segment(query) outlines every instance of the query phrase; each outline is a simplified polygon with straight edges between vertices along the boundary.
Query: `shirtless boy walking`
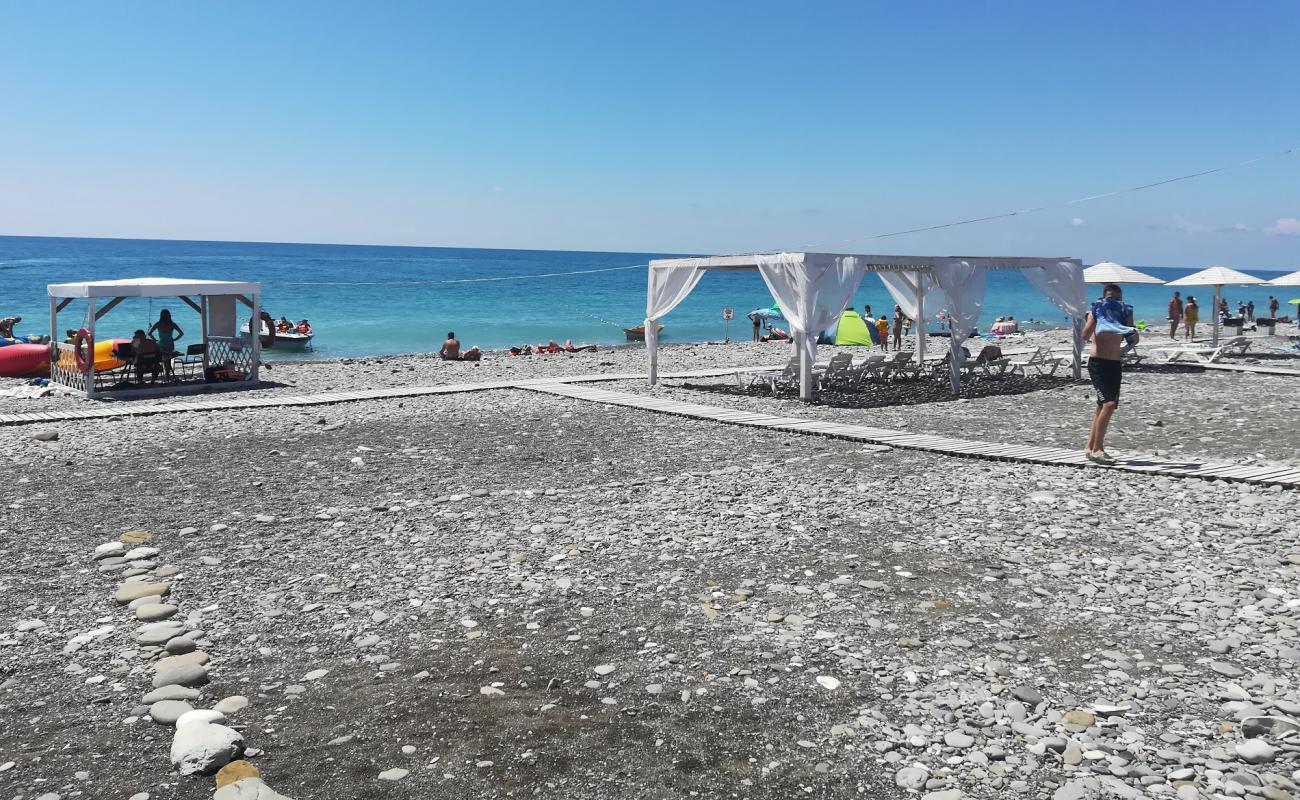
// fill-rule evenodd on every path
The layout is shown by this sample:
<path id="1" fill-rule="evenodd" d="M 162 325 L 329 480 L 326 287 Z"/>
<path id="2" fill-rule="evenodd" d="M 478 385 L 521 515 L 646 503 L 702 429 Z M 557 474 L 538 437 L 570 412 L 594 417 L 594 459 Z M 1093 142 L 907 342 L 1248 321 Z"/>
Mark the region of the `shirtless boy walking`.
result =
<path id="1" fill-rule="evenodd" d="M 1083 332 L 1084 340 L 1091 340 L 1088 368 L 1089 376 L 1097 395 L 1097 407 L 1093 417 L 1089 438 L 1085 448 L 1085 455 L 1091 461 L 1101 464 L 1116 464 L 1115 460 L 1104 450 L 1104 441 L 1110 420 L 1118 405 L 1122 378 L 1122 349 L 1126 336 L 1137 336 L 1128 312 L 1122 301 L 1122 292 L 1116 284 L 1106 284 L 1103 288 L 1103 298 L 1092 305 L 1086 320 Z"/>

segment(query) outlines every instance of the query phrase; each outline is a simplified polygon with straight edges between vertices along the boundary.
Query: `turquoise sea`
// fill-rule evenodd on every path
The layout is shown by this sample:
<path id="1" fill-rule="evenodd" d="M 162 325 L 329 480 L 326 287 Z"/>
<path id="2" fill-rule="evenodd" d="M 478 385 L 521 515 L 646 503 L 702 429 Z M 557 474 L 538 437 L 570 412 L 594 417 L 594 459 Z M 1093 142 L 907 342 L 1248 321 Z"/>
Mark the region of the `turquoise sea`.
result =
<path id="1" fill-rule="evenodd" d="M 0 237 L 0 316 L 22 315 L 19 333 L 49 333 L 47 283 L 152 276 L 261 281 L 263 306 L 277 317 L 310 318 L 316 333 L 314 357 L 323 358 L 436 350 L 447 332 L 454 330 L 463 343 L 488 349 L 549 340 L 614 344 L 626 341 L 621 327 L 640 324 L 645 312 L 645 268 L 622 269 L 670 254 L 578 252 L 368 246 L 23 237 Z M 736 309 L 729 331 L 733 339 L 751 336 L 746 312 L 773 303 L 758 273 L 714 272 L 706 275 L 690 298 L 665 319 L 665 342 L 720 340 L 724 337 L 723 307 Z M 1014 271 L 992 271 L 989 280 L 982 330 L 1001 314 L 1063 325 L 1065 318 Z M 100 335 L 128 336 L 135 328 L 146 328 L 161 308 L 169 308 L 182 328 L 198 328 L 198 316 L 180 301 L 136 299 L 122 303 L 99 321 Z M 1139 319 L 1163 320 L 1169 289 L 1131 286 L 1124 290 Z M 859 312 L 868 303 L 877 315 L 893 305 L 880 280 L 868 274 L 853 302 Z M 1270 287 L 1227 287 L 1224 294 L 1231 301 L 1254 299 L 1257 309 L 1265 306 Z M 1201 268 L 1150 268 L 1128 264 L 1170 281 Z M 80 327 L 82 311 L 75 304 L 60 315 L 60 328 Z M 1213 288 L 1199 295 L 1206 320 Z M 1265 279 L 1288 270 L 1244 270 Z"/>

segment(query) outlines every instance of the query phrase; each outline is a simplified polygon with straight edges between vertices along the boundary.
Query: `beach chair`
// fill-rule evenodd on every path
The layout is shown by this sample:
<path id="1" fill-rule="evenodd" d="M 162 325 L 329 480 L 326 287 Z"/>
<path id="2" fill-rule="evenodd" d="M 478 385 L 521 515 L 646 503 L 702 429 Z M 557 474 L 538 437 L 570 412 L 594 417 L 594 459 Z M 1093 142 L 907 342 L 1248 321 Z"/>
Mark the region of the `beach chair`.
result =
<path id="1" fill-rule="evenodd" d="M 825 366 L 820 368 L 814 366 L 814 373 L 818 379 L 820 384 L 824 386 L 856 385 L 858 378 L 853 368 L 853 356 L 850 352 L 834 355 Z"/>
<path id="2" fill-rule="evenodd" d="M 1249 350 L 1251 343 L 1247 337 L 1240 336 L 1231 338 L 1217 347 L 1168 346 L 1153 349 L 1166 364 L 1182 361 L 1207 364 L 1216 363 L 1225 356 L 1242 356 Z"/>
<path id="3" fill-rule="evenodd" d="M 196 343 L 188 346 L 184 354 L 173 357 L 173 374 L 179 374 L 184 380 L 195 376 L 198 370 L 202 368 L 206 349 L 206 343 Z"/>
<path id="4" fill-rule="evenodd" d="M 880 367 L 880 371 L 882 378 L 889 380 L 908 377 L 919 377 L 922 367 L 915 363 L 915 354 L 911 352 L 896 352 L 892 358 L 884 362 Z"/>
<path id="5" fill-rule="evenodd" d="M 974 364 L 968 371 L 966 365 L 962 363 L 963 372 L 975 373 L 980 371 L 984 377 L 993 378 L 1000 378 L 1006 375 L 1010 367 L 1010 358 L 1002 355 L 1001 348 L 995 345 L 986 345 L 974 360 Z"/>
<path id="6" fill-rule="evenodd" d="M 852 368 L 853 376 L 853 385 L 856 387 L 861 385 L 863 381 L 869 378 L 885 378 L 884 368 L 887 364 L 887 357 L 883 355 L 870 355 L 860 364 L 856 365 Z"/>
<path id="7" fill-rule="evenodd" d="M 1053 354 L 1049 347 L 1039 346 L 1026 357 L 1010 358 L 1008 368 L 1009 372 L 1026 376 L 1031 369 L 1039 375 L 1054 376 L 1056 371 L 1069 360 Z"/>
<path id="8" fill-rule="evenodd" d="M 799 357 L 792 357 L 784 369 L 779 372 L 774 371 L 750 373 L 749 388 L 759 384 L 766 385 L 774 395 L 781 388 L 798 388 L 800 381 L 800 372 Z M 814 390 L 818 389 L 819 383 L 818 376 L 813 373 Z"/>

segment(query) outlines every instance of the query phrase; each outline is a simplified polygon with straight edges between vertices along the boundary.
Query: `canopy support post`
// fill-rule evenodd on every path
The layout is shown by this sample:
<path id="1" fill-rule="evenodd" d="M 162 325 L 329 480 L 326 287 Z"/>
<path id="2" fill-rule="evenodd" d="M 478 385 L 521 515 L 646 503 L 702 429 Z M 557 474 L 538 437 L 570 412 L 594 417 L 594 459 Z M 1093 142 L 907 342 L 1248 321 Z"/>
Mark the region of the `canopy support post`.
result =
<path id="1" fill-rule="evenodd" d="M 53 369 L 58 361 L 58 353 L 57 344 L 60 340 L 58 336 L 57 316 L 59 308 L 56 298 L 52 296 L 49 298 L 50 308 L 50 327 L 51 367 L 51 375 L 53 375 Z"/>
<path id="2" fill-rule="evenodd" d="M 925 324 L 926 315 L 924 303 L 928 285 L 927 277 L 919 272 L 914 273 L 916 284 L 916 296 L 917 318 L 914 322 L 914 326 L 917 333 L 916 363 L 918 367 L 924 368 L 924 362 L 927 339 Z"/>
<path id="3" fill-rule="evenodd" d="M 658 329 L 657 322 L 647 317 L 644 324 L 648 363 L 649 382 L 651 386 L 657 385 L 658 375 L 658 354 L 657 350 L 658 338 Z"/>
<path id="4" fill-rule="evenodd" d="M 203 349 L 203 379 L 205 383 L 208 379 L 208 369 L 210 365 L 209 359 L 208 336 L 208 297 L 205 295 L 200 295 L 200 299 L 201 307 L 200 312 Z"/>
<path id="5" fill-rule="evenodd" d="M 96 300 L 93 296 L 88 298 L 87 327 L 90 343 L 88 356 L 89 368 L 85 374 L 86 384 L 86 399 L 94 399 L 95 389 L 95 323 L 97 319 L 96 310 Z"/>
<path id="6" fill-rule="evenodd" d="M 804 402 L 811 402 L 813 398 L 812 383 L 813 379 L 812 360 L 807 333 L 800 331 L 796 333 L 792 327 L 792 331 L 798 338 L 796 339 L 798 350 L 800 377 L 800 399 Z"/>
<path id="7" fill-rule="evenodd" d="M 1219 311 L 1221 300 L 1221 293 L 1222 285 L 1216 285 L 1212 311 L 1213 327 L 1213 334 L 1212 347 L 1219 347 L 1220 329 L 1220 315 Z"/>
<path id="8" fill-rule="evenodd" d="M 249 328 L 252 339 L 252 361 L 249 375 L 249 379 L 254 383 L 258 382 L 259 378 L 261 343 L 261 332 L 262 321 L 260 317 L 260 294 L 254 293 L 252 297 L 252 317 Z"/>
<path id="9" fill-rule="evenodd" d="M 952 391 L 954 396 L 960 395 L 961 383 L 960 375 L 961 371 L 960 364 L 965 360 L 961 355 L 961 347 L 955 334 L 955 329 L 950 323 L 949 328 L 951 334 L 950 339 L 949 367 L 950 369 L 950 380 Z"/>
<path id="10" fill-rule="evenodd" d="M 125 299 L 125 297 L 114 297 L 95 313 L 95 320 L 102 318 Z"/>
<path id="11" fill-rule="evenodd" d="M 1075 317 L 1072 321 L 1072 352 L 1073 376 L 1076 381 L 1081 380 L 1082 376 L 1081 359 L 1083 346 L 1082 329 L 1084 321 Z"/>

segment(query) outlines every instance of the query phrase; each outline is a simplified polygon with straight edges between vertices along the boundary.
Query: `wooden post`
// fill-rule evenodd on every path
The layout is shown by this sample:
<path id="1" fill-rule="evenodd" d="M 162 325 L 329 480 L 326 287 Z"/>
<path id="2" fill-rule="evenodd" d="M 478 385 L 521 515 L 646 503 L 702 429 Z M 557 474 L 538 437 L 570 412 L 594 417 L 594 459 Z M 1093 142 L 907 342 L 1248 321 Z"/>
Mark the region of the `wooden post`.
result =
<path id="1" fill-rule="evenodd" d="M 208 333 L 208 299 L 207 295 L 200 295 L 201 311 L 200 309 L 203 350 L 203 381 L 207 381 L 209 362 Z"/>
<path id="2" fill-rule="evenodd" d="M 260 356 L 261 347 L 260 342 L 260 334 L 262 322 L 260 315 L 260 293 L 254 293 L 252 297 L 252 319 L 249 324 L 250 334 L 252 338 L 252 360 L 249 377 L 252 382 L 257 382 L 259 378 Z"/>
<path id="3" fill-rule="evenodd" d="M 928 286 L 929 276 L 917 271 L 915 274 L 917 318 L 914 322 L 914 327 L 917 332 L 917 340 L 916 361 L 918 368 L 924 368 L 924 362 L 927 338 L 925 326 L 925 296 Z"/>
<path id="4" fill-rule="evenodd" d="M 88 356 L 89 368 L 85 374 L 86 382 L 86 399 L 93 399 L 95 392 L 95 355 L 96 301 L 95 297 L 88 297 L 88 312 L 89 324 L 88 331 L 90 335 L 90 343 Z"/>

